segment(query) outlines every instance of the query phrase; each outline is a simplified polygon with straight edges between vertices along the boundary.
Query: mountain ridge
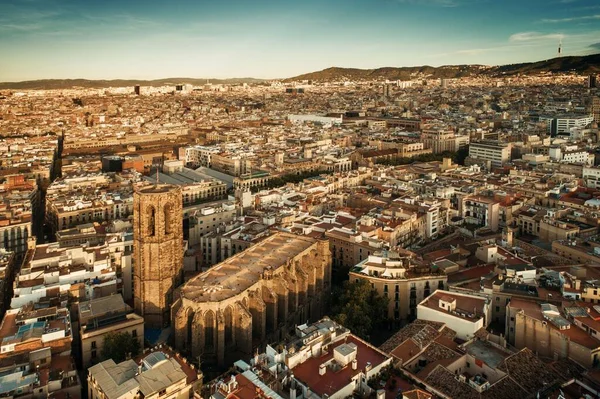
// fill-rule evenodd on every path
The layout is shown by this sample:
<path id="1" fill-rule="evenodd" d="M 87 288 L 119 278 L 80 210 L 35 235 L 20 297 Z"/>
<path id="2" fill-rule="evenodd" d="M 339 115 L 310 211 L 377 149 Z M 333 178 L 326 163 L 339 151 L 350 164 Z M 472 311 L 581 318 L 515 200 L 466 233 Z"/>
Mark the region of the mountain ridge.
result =
<path id="1" fill-rule="evenodd" d="M 513 76 L 521 74 L 536 74 L 548 72 L 554 73 L 563 72 L 574 72 L 582 74 L 600 74 L 600 53 L 584 56 L 571 56 L 559 57 L 541 61 L 493 66 L 487 66 L 479 64 L 445 65 L 436 67 L 426 65 L 406 67 L 384 67 L 369 69 L 333 67 L 284 79 L 275 79 L 290 82 L 308 80 L 318 82 L 348 80 L 376 80 L 380 79 L 395 80 L 410 80 L 417 77 L 442 78 L 454 78 L 469 77 L 479 75 L 492 77 Z M 134 79 L 93 80 L 87 79 L 46 79 L 15 82 L 0 82 L 0 90 L 63 89 L 77 87 L 94 88 L 125 87 L 138 85 L 155 87 L 159 86 L 181 84 L 203 85 L 207 82 L 218 84 L 262 83 L 271 79 L 242 78 L 220 79 L 208 79 L 172 77 L 168 78 L 150 80 Z"/>
<path id="2" fill-rule="evenodd" d="M 319 71 L 309 73 L 285 79 L 285 82 L 308 80 L 316 81 L 347 80 L 375 80 L 379 79 L 398 80 L 410 80 L 416 76 L 435 78 L 456 78 L 480 75 L 493 77 L 506 76 L 513 76 L 521 74 L 538 74 L 544 72 L 566 72 L 573 71 L 583 74 L 589 74 L 600 73 L 600 53 L 584 56 L 575 56 L 559 57 L 542 61 L 494 66 L 488 66 L 477 64 L 447 65 L 436 67 L 426 65 L 422 66 L 402 67 L 386 67 L 367 69 L 332 67 Z"/>
<path id="3" fill-rule="evenodd" d="M 191 84 L 196 86 L 206 84 L 207 82 L 215 84 L 230 84 L 253 83 L 260 83 L 265 81 L 264 79 L 246 78 L 212 79 L 172 77 L 168 78 L 150 80 L 134 79 L 101 79 L 97 80 L 80 78 L 78 79 L 48 79 L 32 80 L 16 82 L 0 82 L 0 90 L 15 90 L 24 89 L 28 90 L 41 89 L 63 89 L 75 87 L 96 88 L 121 87 L 125 87 L 138 85 L 156 87 L 168 84 Z"/>

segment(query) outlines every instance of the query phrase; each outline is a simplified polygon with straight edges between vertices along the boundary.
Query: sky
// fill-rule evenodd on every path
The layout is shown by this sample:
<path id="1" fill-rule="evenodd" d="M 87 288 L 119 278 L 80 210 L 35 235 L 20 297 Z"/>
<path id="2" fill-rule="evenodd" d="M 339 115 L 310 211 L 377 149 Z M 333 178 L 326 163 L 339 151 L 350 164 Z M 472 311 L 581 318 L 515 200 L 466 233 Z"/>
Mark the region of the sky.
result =
<path id="1" fill-rule="evenodd" d="M 55 78 L 118 79 L 153 79 L 173 77 L 209 78 L 251 77 L 260 78 L 284 78 L 332 67 L 372 68 L 390 66 L 473 64 L 497 65 L 550 59 L 557 55 L 558 43 L 562 41 L 563 55 L 582 55 L 600 52 L 600 1 L 594 0 L 224 0 L 0 0 L 0 82 Z"/>

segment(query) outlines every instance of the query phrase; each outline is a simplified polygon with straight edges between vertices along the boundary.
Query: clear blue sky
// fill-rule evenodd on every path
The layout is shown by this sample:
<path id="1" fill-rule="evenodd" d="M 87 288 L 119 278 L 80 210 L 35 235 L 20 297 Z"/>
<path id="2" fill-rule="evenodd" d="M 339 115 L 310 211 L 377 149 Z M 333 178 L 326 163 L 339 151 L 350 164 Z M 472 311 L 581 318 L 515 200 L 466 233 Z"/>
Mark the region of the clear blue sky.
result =
<path id="1" fill-rule="evenodd" d="M 440 65 L 474 63 L 493 65 L 547 59 L 556 56 L 558 42 L 562 39 L 564 55 L 578 55 L 600 52 L 600 2 L 596 0 L 281 0 L 192 0 L 186 1 L 118 0 L 0 0 L 0 82 L 48 78 L 86 78 L 90 79 L 188 77 L 208 78 L 245 77 L 270 78 L 287 77 L 335 66 L 365 68 L 388 66 Z"/>

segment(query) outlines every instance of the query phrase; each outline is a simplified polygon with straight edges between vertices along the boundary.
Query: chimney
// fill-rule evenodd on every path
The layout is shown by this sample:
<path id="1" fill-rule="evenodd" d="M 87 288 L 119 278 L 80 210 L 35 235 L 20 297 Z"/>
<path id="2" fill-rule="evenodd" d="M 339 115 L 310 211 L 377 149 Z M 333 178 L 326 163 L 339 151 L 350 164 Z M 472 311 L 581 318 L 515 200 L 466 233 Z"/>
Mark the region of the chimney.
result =
<path id="1" fill-rule="evenodd" d="M 319 367 L 319 375 L 322 376 L 326 373 L 326 366 L 325 364 L 321 364 Z"/>
<path id="2" fill-rule="evenodd" d="M 357 359 L 353 359 L 355 360 L 352 360 L 352 370 L 357 370 Z"/>

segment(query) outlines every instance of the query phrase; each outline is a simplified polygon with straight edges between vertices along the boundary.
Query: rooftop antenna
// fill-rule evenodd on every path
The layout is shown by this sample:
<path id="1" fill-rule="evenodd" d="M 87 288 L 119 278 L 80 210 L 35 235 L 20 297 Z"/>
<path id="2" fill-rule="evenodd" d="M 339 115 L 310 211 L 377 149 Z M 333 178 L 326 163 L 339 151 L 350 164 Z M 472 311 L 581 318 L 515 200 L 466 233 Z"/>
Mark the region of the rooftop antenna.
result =
<path id="1" fill-rule="evenodd" d="M 562 55 L 562 39 L 559 39 L 559 41 L 557 57 L 561 57 Z"/>

